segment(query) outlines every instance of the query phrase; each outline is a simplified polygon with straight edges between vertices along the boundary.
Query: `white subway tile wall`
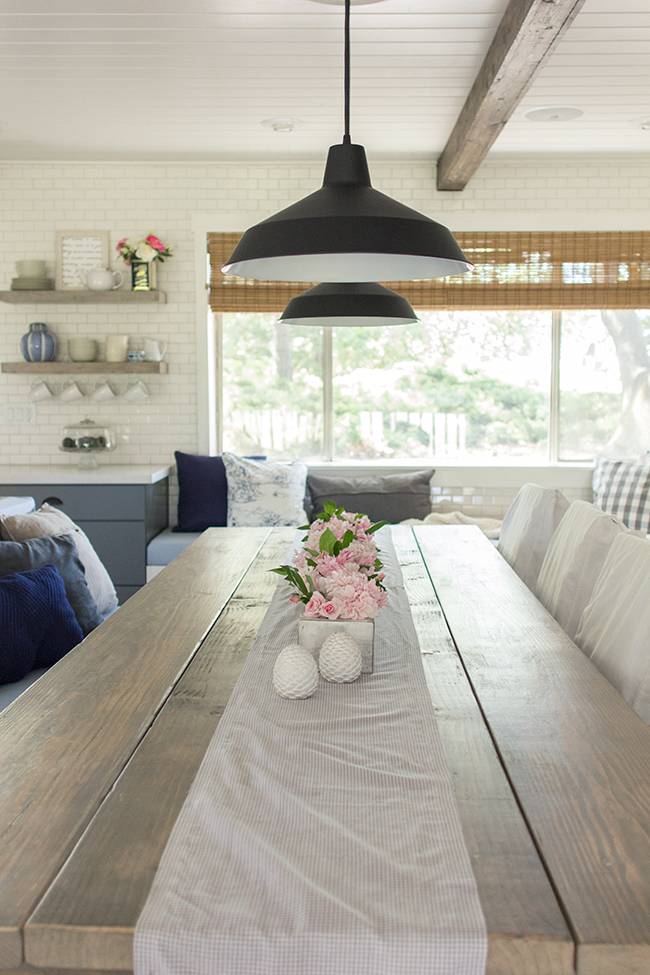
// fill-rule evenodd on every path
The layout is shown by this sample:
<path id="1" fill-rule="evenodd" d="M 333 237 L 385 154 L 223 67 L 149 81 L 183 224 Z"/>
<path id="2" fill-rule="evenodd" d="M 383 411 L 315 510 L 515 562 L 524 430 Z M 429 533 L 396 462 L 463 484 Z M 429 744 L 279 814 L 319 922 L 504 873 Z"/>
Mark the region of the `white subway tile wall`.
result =
<path id="1" fill-rule="evenodd" d="M 468 516 L 477 517 L 503 518 L 519 489 L 511 486 L 474 488 L 466 487 L 434 487 L 432 489 L 432 508 L 434 512 L 447 513 L 451 511 L 460 511 Z M 593 492 L 589 486 L 578 487 L 574 484 L 564 485 L 562 481 L 562 475 L 560 470 L 557 475 L 557 483 L 553 485 L 561 490 L 570 501 L 579 500 L 593 502 Z"/>
<path id="2" fill-rule="evenodd" d="M 15 427 L 4 423 L 4 406 L 28 402 L 32 377 L 9 374 L 0 375 L 0 463 L 75 463 L 57 450 L 64 426 L 86 416 L 115 425 L 123 437 L 112 459 L 117 464 L 172 464 L 174 448 L 190 452 L 198 450 L 194 241 L 191 218 L 206 213 L 241 214 L 241 229 L 319 187 L 322 180 L 323 163 L 141 163 L 0 162 L 0 290 L 8 290 L 17 259 L 45 258 L 50 276 L 54 274 L 55 230 L 109 230 L 112 267 L 123 267 L 112 257 L 117 240 L 126 235 L 153 232 L 174 247 L 174 257 L 158 267 L 158 287 L 167 293 L 167 304 L 138 305 L 0 304 L 0 361 L 20 361 L 19 341 L 32 321 L 45 321 L 59 341 L 59 358 L 65 358 L 68 338 L 87 335 L 104 343 L 106 334 L 123 331 L 133 337 L 154 336 L 167 343 L 168 376 L 146 376 L 151 398 L 135 405 L 118 399 L 98 405 L 86 398 L 67 405 L 54 400 L 36 405 L 36 423 Z M 462 193 L 437 193 L 434 166 L 420 161 L 371 163 L 374 186 L 441 219 L 453 229 L 480 229 L 487 224 L 495 229 L 635 229 L 650 209 L 649 163 L 646 157 L 549 157 L 542 162 L 526 157 L 490 157 Z M 491 488 L 489 497 L 458 486 L 444 493 L 475 513 L 501 513 L 508 494 Z M 80 376 L 78 382 L 87 395 L 98 376 Z M 45 376 L 55 394 L 66 377 Z M 126 377 L 111 377 L 117 392 L 123 389 Z"/>

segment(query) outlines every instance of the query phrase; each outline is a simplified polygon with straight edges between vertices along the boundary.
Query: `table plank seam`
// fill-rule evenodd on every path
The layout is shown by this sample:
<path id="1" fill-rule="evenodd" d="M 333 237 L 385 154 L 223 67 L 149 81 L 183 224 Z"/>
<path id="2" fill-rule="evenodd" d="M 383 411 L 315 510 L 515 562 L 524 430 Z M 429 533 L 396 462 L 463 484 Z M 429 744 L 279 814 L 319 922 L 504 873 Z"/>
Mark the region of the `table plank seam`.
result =
<path id="1" fill-rule="evenodd" d="M 498 742 L 484 708 L 478 695 L 460 648 L 457 643 L 451 624 L 445 611 L 443 602 L 439 598 L 430 568 L 422 551 L 417 535 L 412 527 L 414 537 L 435 594 L 455 649 L 482 718 L 508 783 L 512 791 L 513 797 L 529 832 L 532 841 L 573 941 L 574 961 L 574 969 L 577 973 L 577 961 L 579 938 L 571 919 L 566 906 L 550 871 L 533 827 L 517 792 Z"/>
<path id="2" fill-rule="evenodd" d="M 51 874 L 46 885 L 27 911 L 20 932 L 22 964 L 26 964 L 25 928 L 49 889 L 64 869 L 89 829 L 96 815 L 116 788 L 120 778 L 142 744 L 176 687 L 191 664 L 207 636 L 224 612 L 271 535 L 271 528 L 266 535 L 222 602 L 218 611 L 197 642 L 193 650 L 176 676 L 148 722 L 142 726 L 140 734 L 116 771 L 110 787 L 100 796 L 87 821 L 65 858 Z"/>

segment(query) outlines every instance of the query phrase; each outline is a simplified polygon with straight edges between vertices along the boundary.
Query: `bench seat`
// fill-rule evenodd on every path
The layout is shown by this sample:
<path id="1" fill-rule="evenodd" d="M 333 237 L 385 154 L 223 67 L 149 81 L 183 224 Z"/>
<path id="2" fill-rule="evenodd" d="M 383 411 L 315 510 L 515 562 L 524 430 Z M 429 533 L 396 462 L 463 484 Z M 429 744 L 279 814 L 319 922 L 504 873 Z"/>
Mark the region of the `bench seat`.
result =
<path id="1" fill-rule="evenodd" d="M 153 578 L 178 555 L 201 535 L 201 532 L 174 532 L 171 527 L 167 527 L 152 539 L 147 546 L 147 569 L 146 576 L 147 582 Z"/>

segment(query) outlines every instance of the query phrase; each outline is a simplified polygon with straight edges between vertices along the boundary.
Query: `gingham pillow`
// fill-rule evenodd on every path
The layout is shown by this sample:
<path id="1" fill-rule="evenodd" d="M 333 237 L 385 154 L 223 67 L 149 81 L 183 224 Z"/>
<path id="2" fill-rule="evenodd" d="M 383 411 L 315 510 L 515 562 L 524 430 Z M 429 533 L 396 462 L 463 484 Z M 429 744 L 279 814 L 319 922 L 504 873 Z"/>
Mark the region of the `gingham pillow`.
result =
<path id="1" fill-rule="evenodd" d="M 640 530 L 646 534 L 650 533 L 650 466 L 620 461 L 597 459 L 593 477 L 594 504 L 608 513 L 616 516 L 630 529 Z"/>

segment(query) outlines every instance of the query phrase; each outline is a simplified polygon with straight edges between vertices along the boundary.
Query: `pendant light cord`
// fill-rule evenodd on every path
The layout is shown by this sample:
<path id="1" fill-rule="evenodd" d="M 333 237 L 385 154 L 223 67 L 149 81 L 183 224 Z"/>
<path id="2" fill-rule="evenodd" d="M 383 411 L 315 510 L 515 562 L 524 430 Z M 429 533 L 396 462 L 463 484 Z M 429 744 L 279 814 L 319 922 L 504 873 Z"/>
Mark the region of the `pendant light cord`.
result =
<path id="1" fill-rule="evenodd" d="M 345 0 L 344 52 L 344 110 L 345 132 L 343 140 L 343 144 L 351 144 L 350 127 L 350 0 Z"/>

